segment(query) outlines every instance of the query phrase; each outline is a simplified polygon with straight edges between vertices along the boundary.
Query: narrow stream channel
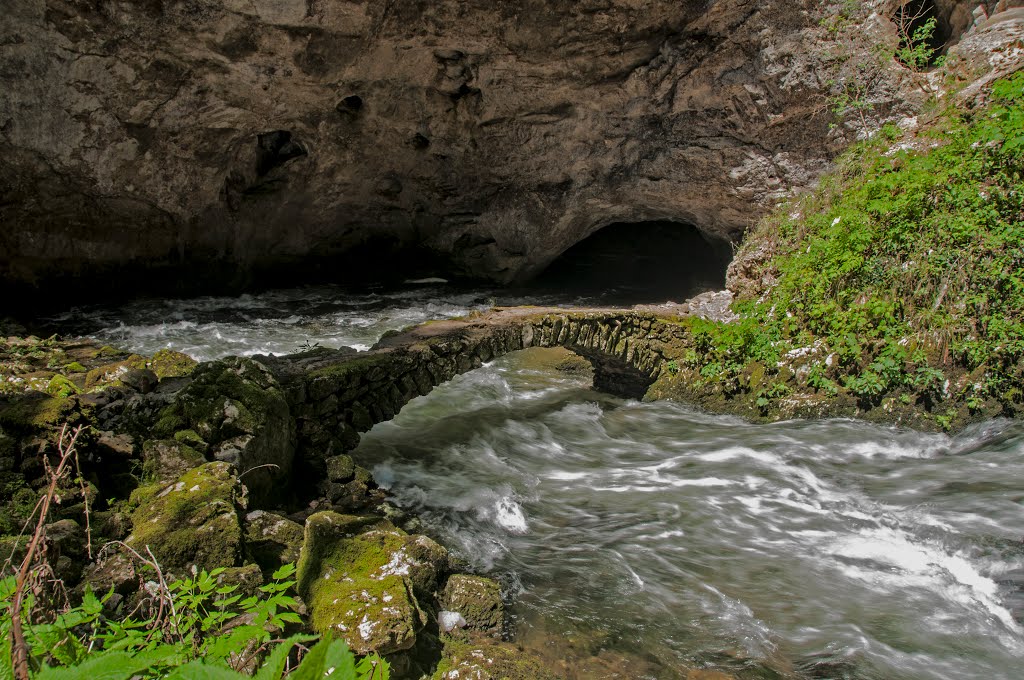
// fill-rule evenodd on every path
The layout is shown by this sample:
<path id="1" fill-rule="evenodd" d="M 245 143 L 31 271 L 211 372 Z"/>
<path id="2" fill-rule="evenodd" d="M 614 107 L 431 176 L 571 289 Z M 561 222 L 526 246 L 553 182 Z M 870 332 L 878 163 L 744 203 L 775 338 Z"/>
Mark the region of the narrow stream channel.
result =
<path id="1" fill-rule="evenodd" d="M 514 627 L 520 642 L 553 658 L 570 658 L 570 677 L 686 678 L 686 666 L 714 666 L 751 678 L 834 678 L 874 680 L 1020 679 L 1024 644 L 1024 424 L 995 420 L 952 437 L 837 420 L 756 425 L 667 402 L 638 403 L 594 392 L 577 363 L 551 349 L 506 356 L 410 402 L 395 420 L 375 426 L 353 454 L 393 495 L 395 503 L 421 516 L 424 531 L 438 538 L 476 570 L 498 577 L 514 597 Z M 306 344 L 370 346 L 385 330 L 488 306 L 494 293 L 428 288 L 354 295 L 327 288 L 275 292 L 247 297 L 140 303 L 127 308 L 79 310 L 53 320 L 54 326 L 146 353 L 169 345 L 205 360 L 223 355 L 296 352 Z"/>

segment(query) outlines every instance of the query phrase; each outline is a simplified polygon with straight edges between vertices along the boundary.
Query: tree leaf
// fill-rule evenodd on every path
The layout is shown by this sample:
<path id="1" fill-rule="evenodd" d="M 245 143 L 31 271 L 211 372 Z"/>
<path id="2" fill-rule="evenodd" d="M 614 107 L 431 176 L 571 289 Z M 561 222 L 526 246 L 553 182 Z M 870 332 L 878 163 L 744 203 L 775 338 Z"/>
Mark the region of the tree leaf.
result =
<path id="1" fill-rule="evenodd" d="M 301 635 L 295 635 L 276 645 L 252 680 L 280 680 L 292 648 L 297 644 L 316 640 L 317 636 Z"/>
<path id="2" fill-rule="evenodd" d="M 166 680 L 249 680 L 249 676 L 243 674 L 225 667 L 205 664 L 201 661 L 197 660 L 183 666 L 178 667 L 166 676 Z"/>

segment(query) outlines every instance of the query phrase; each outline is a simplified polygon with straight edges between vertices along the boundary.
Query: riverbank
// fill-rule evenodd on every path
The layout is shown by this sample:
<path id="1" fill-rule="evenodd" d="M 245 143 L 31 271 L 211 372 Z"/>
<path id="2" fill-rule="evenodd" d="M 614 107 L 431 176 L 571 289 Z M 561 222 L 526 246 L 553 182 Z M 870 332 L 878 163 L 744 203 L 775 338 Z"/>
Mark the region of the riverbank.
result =
<path id="1" fill-rule="evenodd" d="M 967 424 L 995 416 L 1018 418 L 1024 411 L 1024 325 L 1024 282 L 1019 273 L 1024 265 L 1024 197 L 1020 190 L 1024 169 L 1024 73 L 1016 73 L 968 96 L 952 97 L 945 109 L 905 131 L 890 125 L 846 153 L 816 191 L 784 205 L 749 234 L 730 267 L 729 286 L 734 293 L 737 318 L 729 323 L 680 320 L 686 332 L 669 359 L 669 372 L 648 396 L 696 402 L 709 409 L 759 418 L 850 416 L 926 429 L 958 430 Z"/>

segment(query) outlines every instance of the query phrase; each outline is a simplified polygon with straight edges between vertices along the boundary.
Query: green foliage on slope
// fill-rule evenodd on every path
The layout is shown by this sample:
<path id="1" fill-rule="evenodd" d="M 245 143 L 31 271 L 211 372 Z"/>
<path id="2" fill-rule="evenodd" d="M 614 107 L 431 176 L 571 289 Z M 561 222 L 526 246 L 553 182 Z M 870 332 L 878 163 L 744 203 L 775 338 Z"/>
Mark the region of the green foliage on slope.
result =
<path id="1" fill-rule="evenodd" d="M 1024 72 L 996 82 L 986 103 L 971 110 L 949 110 L 914 137 L 906 139 L 891 125 L 845 154 L 818 190 L 763 222 L 749 237 L 739 257 L 758 251 L 764 254 L 753 278 L 765 277 L 770 283 L 733 305 L 742 318 L 734 324 L 693 321 L 698 344 L 690 362 L 700 365 L 703 377 L 729 381 L 755 361 L 774 373 L 788 351 L 815 348 L 804 380 L 813 389 L 848 392 L 868 405 L 877 404 L 885 394 L 902 393 L 904 402 L 924 403 L 929 409 L 950 398 L 977 411 L 985 406 L 1015 413 L 1023 401 L 1021 377 L 1024 373 Z"/>

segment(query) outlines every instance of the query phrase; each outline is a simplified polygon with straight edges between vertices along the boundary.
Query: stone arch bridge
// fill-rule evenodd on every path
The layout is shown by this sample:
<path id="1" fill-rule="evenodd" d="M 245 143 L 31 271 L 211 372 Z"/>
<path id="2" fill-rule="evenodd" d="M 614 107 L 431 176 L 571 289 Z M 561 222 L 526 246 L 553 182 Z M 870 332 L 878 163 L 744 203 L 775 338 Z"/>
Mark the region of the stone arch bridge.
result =
<path id="1" fill-rule="evenodd" d="M 285 357 L 258 357 L 275 374 L 284 389 L 297 429 L 300 456 L 308 461 L 352 450 L 359 442 L 359 433 L 394 417 L 406 403 L 456 376 L 504 354 L 533 347 L 563 347 L 589 360 L 594 368 L 594 388 L 622 396 L 641 398 L 666 364 L 664 350 L 680 327 L 666 322 L 653 311 L 610 309 L 569 310 L 520 307 L 499 309 L 461 319 L 430 322 L 399 332 L 389 333 L 369 351 L 321 348 Z"/>

